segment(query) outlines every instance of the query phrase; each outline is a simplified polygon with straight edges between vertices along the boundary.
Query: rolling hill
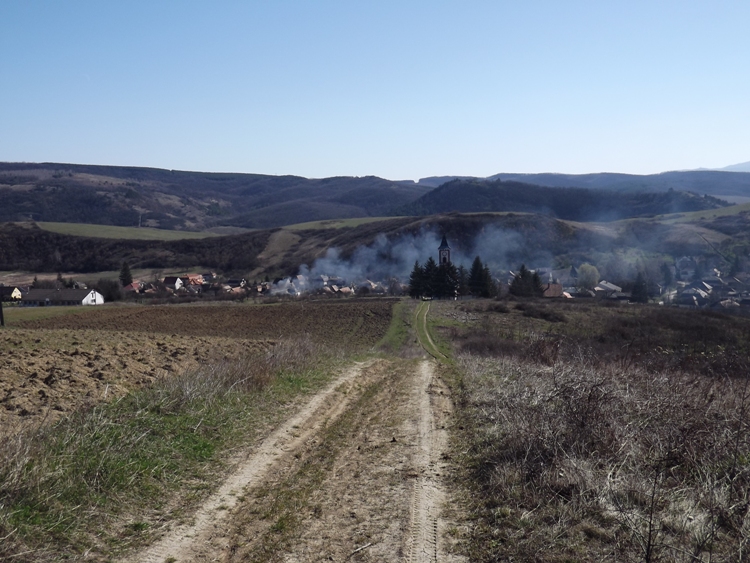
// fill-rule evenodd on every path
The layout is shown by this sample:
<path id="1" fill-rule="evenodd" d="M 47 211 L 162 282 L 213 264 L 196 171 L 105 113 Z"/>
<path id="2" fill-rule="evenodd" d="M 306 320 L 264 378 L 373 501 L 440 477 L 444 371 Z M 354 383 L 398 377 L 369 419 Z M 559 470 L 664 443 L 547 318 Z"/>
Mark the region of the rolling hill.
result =
<path id="1" fill-rule="evenodd" d="M 64 164 L 0 163 L 0 221 L 33 221 L 87 223 L 122 226 L 140 226 L 184 230 L 203 230 L 216 226 L 251 228 L 271 228 L 293 223 L 322 220 L 387 215 L 391 209 L 413 201 L 431 188 L 411 183 L 394 182 L 375 177 L 341 177 L 313 179 L 292 176 L 204 173 L 145 168 Z"/>
<path id="2" fill-rule="evenodd" d="M 530 174 L 501 173 L 485 178 L 472 178 L 453 176 L 431 177 L 420 179 L 418 185 L 436 187 L 455 179 L 470 179 L 492 181 L 496 180 L 520 182 L 548 187 L 583 188 L 613 191 L 646 192 L 664 192 L 669 190 L 688 191 L 702 195 L 706 194 L 717 197 L 726 196 L 750 196 L 750 171 L 741 164 L 719 171 L 713 170 L 676 171 L 648 175 L 639 175 L 611 173 L 579 174 L 581 175 L 552 173 Z"/>
<path id="3" fill-rule="evenodd" d="M 506 211 L 547 214 L 562 219 L 577 221 L 608 221 L 634 217 L 703 210 L 719 208 L 728 204 L 713 197 L 672 190 L 665 192 L 648 193 L 623 191 L 614 192 L 598 189 L 546 187 L 511 181 L 499 181 L 463 180 L 457 179 L 441 185 L 400 210 L 402 215 L 429 215 L 454 211 L 466 213 L 471 212 Z"/>

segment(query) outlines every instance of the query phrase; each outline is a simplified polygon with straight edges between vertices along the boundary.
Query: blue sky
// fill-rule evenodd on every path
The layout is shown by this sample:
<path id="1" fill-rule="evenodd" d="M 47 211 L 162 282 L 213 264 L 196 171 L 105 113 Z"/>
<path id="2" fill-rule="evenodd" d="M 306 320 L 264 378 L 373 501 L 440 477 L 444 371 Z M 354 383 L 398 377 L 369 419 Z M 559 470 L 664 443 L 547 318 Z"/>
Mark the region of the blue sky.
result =
<path id="1" fill-rule="evenodd" d="M 126 2 L 5 0 L 0 3 L 0 161 L 59 162 L 145 166 L 190 170 L 293 174 L 306 176 L 371 175 L 400 179 L 449 174 L 485 176 L 500 172 L 600 172 L 654 173 L 667 170 L 722 166 L 750 160 L 750 2 L 660 1 L 489 1 L 485 2 L 361 1 Z"/>

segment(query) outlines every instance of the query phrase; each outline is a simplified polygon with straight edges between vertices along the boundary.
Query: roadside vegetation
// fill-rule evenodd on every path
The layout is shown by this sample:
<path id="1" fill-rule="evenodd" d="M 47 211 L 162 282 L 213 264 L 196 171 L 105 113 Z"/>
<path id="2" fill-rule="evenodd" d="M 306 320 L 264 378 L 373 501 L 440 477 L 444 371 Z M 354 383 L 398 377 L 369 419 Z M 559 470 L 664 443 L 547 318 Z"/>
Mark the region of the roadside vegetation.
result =
<path id="1" fill-rule="evenodd" d="M 229 470 L 232 454 L 260 439 L 289 414 L 301 395 L 320 389 L 344 361 L 373 348 L 385 335 L 390 319 L 384 317 L 393 302 L 374 306 L 377 314 L 362 305 L 302 309 L 294 306 L 294 315 L 286 315 L 288 306 L 271 306 L 274 323 L 265 329 L 286 336 L 269 347 L 257 349 L 233 360 L 216 359 L 182 371 L 171 373 L 108 403 L 94 403 L 50 425 L 27 428 L 3 438 L 0 447 L 0 560 L 27 561 L 55 561 L 81 557 L 105 560 L 149 542 L 171 523 L 187 518 Z M 265 318 L 267 308 L 233 307 L 217 311 L 212 307 L 210 317 L 202 316 L 203 323 L 186 323 L 201 333 L 223 333 L 228 321 L 222 312 L 244 319 L 253 311 Z M 180 310 L 141 309 L 124 313 L 124 326 L 110 326 L 114 336 L 124 330 L 155 330 L 150 312 L 168 316 Z M 34 319 L 39 327 L 52 332 L 62 316 Z M 396 347 L 405 337 L 396 322 L 393 335 L 383 340 Z M 312 338 L 305 329 L 311 322 L 324 333 Z M 351 337 L 327 330 L 335 325 Z M 247 320 L 235 337 L 245 336 Z M 322 318 L 323 314 L 333 315 L 331 323 Z"/>
<path id="2" fill-rule="evenodd" d="M 206 494 L 226 467 L 226 453 L 252 438 L 287 412 L 283 409 L 296 395 L 319 387 L 329 376 L 324 368 L 336 356 L 307 339 L 280 342 L 263 356 L 250 356 L 231 363 L 215 363 L 159 380 L 156 384 L 113 402 L 73 414 L 53 427 L 28 430 L 6 439 L 0 455 L 0 539 L 0 558 L 14 556 L 14 561 L 46 561 L 85 554 L 101 558 L 140 544 L 169 522 L 180 518 Z"/>
<path id="3" fill-rule="evenodd" d="M 747 558 L 750 542 L 750 374 L 747 333 L 750 323 L 747 319 L 709 313 L 642 306 L 614 307 L 511 301 L 442 302 L 433 307 L 436 331 L 452 342 L 457 363 L 453 375 L 459 427 L 456 452 L 467 485 L 462 500 L 474 522 L 465 547 L 471 561 L 515 560 L 520 561 L 740 561 Z"/>

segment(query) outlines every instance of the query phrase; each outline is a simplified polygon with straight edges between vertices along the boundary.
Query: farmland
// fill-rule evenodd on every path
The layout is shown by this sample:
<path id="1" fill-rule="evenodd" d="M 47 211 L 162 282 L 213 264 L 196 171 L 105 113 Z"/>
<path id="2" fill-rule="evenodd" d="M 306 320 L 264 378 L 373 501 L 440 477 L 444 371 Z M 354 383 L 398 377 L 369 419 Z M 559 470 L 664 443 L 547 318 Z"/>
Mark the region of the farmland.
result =
<path id="1" fill-rule="evenodd" d="M 336 303 L 278 304 L 263 306 L 239 306 L 128 307 L 97 309 L 67 308 L 30 309 L 13 311 L 14 323 L 20 329 L 0 332 L 0 354 L 7 359 L 0 367 L 0 428 L 7 430 L 18 427 L 21 422 L 53 422 L 83 405 L 123 396 L 129 391 L 153 383 L 157 378 L 222 359 L 236 359 L 268 350 L 279 340 L 307 337 L 322 344 L 334 345 L 340 342 L 351 348 L 372 346 L 388 329 L 393 302 L 388 300 L 340 304 Z"/>

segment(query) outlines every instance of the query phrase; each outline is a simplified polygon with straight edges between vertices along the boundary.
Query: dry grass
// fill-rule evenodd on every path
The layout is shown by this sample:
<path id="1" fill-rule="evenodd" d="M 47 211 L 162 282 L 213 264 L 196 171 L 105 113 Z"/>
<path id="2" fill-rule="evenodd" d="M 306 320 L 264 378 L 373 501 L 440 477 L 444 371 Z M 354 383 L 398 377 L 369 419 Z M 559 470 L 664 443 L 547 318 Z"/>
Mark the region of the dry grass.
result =
<path id="1" fill-rule="evenodd" d="M 713 377 L 674 371 L 661 375 L 634 365 L 594 360 L 585 352 L 561 362 L 549 349 L 547 356 L 519 355 L 495 358 L 464 354 L 458 358 L 463 377 L 462 413 L 466 439 L 470 445 L 465 460 L 469 468 L 467 476 L 475 488 L 471 502 L 478 523 L 469 547 L 471 560 L 562 561 L 742 561 L 750 551 L 750 429 L 749 425 L 750 393 L 748 365 L 729 357 L 724 372 Z"/>
<path id="2" fill-rule="evenodd" d="M 308 339 L 277 343 L 268 353 L 209 364 L 157 381 L 154 386 L 133 393 L 117 401 L 71 415 L 53 427 L 39 428 L 7 438 L 0 448 L 0 560 L 27 561 L 54 561 L 85 556 L 101 560 L 145 541 L 152 534 L 205 496 L 222 470 L 226 451 L 250 439 L 284 413 L 282 407 L 300 392 L 320 384 L 326 378 L 316 367 L 333 356 Z"/>

